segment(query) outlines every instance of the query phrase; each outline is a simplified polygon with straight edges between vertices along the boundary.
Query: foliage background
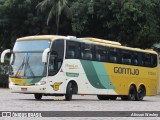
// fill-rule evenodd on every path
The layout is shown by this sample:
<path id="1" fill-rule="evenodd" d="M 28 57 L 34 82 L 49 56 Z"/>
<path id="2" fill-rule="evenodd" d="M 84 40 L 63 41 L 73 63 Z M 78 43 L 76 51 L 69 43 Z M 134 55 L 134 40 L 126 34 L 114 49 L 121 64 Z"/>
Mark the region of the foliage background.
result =
<path id="1" fill-rule="evenodd" d="M 72 17 L 70 19 L 66 17 L 66 13 L 64 11 L 60 17 L 59 35 L 71 35 L 79 37 L 87 37 L 85 36 L 95 37 L 103 39 L 107 39 L 120 42 L 124 45 L 134 47 L 145 48 L 149 48 L 155 43 L 160 42 L 160 0 L 68 0 L 68 5 L 72 13 Z M 46 24 L 48 14 L 49 14 L 46 7 L 46 11 L 40 12 L 37 11 L 36 7 L 42 0 L 0 0 L 0 52 L 6 49 L 12 49 L 16 39 L 23 36 L 38 35 L 52 34 L 56 34 L 56 20 L 54 15 L 52 19 L 47 26 Z"/>

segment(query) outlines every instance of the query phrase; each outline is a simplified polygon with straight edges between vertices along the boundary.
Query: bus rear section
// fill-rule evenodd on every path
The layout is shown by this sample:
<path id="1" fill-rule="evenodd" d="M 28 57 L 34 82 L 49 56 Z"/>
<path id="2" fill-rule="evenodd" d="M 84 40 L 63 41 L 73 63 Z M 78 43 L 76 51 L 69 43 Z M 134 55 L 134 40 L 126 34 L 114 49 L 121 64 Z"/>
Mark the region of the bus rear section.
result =
<path id="1" fill-rule="evenodd" d="M 66 58 L 68 64 L 72 66 L 77 66 L 80 71 L 74 70 L 68 72 L 73 73 L 79 73 L 80 79 L 76 77 L 78 85 L 78 94 L 90 94 L 97 95 L 100 100 L 110 100 L 108 99 L 114 100 L 118 97 L 120 97 L 124 100 L 143 100 L 143 96 L 150 96 L 157 95 L 158 91 L 158 64 L 157 53 L 152 50 L 146 50 L 121 46 L 120 44 L 112 42 L 102 41 L 98 39 L 83 38 L 78 41 L 67 41 L 67 47 L 66 56 L 68 52 L 68 56 Z"/>

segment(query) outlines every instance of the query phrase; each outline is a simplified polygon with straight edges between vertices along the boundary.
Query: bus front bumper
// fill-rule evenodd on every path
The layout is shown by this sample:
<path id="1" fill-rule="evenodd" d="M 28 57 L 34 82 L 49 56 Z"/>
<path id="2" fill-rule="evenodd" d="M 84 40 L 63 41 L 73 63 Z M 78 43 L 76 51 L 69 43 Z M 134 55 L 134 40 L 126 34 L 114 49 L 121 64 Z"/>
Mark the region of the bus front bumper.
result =
<path id="1" fill-rule="evenodd" d="M 46 93 L 46 86 L 44 85 L 28 86 L 24 86 L 12 85 L 10 83 L 9 87 L 12 93 L 24 93 L 28 94 L 39 93 Z"/>

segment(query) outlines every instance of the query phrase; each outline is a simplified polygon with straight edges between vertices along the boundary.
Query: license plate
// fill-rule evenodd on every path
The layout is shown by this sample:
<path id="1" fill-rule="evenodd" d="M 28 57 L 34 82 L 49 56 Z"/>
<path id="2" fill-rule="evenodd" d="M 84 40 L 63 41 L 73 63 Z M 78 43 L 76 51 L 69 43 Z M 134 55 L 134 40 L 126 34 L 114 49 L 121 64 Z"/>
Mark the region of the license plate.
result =
<path id="1" fill-rule="evenodd" d="M 27 91 L 27 88 L 21 88 L 21 91 Z"/>

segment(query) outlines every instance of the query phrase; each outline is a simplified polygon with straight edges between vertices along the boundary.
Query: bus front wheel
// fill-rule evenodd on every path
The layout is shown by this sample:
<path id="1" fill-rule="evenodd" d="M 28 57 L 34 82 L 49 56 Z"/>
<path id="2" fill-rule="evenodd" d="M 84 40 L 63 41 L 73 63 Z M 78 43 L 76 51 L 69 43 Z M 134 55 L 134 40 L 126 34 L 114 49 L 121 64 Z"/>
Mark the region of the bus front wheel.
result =
<path id="1" fill-rule="evenodd" d="M 72 90 L 73 92 L 72 87 L 72 83 L 70 82 L 67 86 L 65 97 L 66 100 L 69 101 L 72 99 L 72 95 L 73 94 Z"/>
<path id="2" fill-rule="evenodd" d="M 41 100 L 42 98 L 42 94 L 38 93 L 34 94 L 35 99 L 37 100 Z"/>

